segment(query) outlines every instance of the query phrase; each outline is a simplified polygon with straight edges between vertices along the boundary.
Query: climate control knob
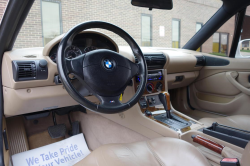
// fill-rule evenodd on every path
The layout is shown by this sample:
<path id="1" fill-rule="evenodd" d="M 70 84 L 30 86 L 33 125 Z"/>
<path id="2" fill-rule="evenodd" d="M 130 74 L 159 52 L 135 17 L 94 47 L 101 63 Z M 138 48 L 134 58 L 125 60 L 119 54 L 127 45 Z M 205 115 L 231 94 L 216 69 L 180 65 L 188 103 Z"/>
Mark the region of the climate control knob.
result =
<path id="1" fill-rule="evenodd" d="M 154 85 L 152 83 L 148 83 L 150 84 L 147 84 L 146 88 L 149 93 L 152 93 L 154 89 Z"/>
<path id="2" fill-rule="evenodd" d="M 156 85 L 156 90 L 159 92 L 161 92 L 163 88 L 163 84 L 160 82 L 159 81 Z"/>

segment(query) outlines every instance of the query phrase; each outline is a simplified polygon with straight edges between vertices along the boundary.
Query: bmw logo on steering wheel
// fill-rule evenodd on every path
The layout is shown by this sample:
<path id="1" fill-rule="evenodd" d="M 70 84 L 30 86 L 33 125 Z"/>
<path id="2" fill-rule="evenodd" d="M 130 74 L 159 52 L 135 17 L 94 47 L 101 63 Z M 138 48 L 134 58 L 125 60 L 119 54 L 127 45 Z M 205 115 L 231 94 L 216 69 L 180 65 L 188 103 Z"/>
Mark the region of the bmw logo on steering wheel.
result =
<path id="1" fill-rule="evenodd" d="M 113 62 L 110 60 L 107 59 L 103 61 L 104 63 L 104 67 L 107 69 L 112 69 L 114 66 Z"/>

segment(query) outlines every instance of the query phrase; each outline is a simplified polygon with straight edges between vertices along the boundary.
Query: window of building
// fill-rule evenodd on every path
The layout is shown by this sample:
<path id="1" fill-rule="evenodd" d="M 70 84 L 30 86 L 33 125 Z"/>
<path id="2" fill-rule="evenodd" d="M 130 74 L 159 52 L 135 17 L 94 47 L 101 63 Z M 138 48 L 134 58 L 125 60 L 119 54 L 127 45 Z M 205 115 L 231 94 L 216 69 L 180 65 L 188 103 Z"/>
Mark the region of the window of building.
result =
<path id="1" fill-rule="evenodd" d="M 196 23 L 196 33 L 202 28 L 203 24 L 204 23 Z M 197 51 L 200 52 L 202 51 L 202 46 L 198 48 Z"/>
<path id="2" fill-rule="evenodd" d="M 142 25 L 141 29 L 142 31 L 141 36 L 142 34 L 141 38 L 142 42 L 141 43 L 142 46 L 152 46 L 152 20 L 151 15 L 147 15 L 143 14 L 141 17 L 141 27 Z"/>
<path id="3" fill-rule="evenodd" d="M 213 38 L 213 54 L 218 55 L 224 56 L 228 55 L 228 46 L 229 48 L 228 43 L 229 39 L 228 38 L 229 34 L 227 33 L 222 33 L 216 32 L 218 33 L 214 33 Z"/>
<path id="4" fill-rule="evenodd" d="M 180 48 L 180 20 L 174 19 L 172 21 L 172 48 Z"/>
<path id="5" fill-rule="evenodd" d="M 61 17 L 61 13 L 60 6 L 61 5 L 59 1 L 49 1 L 43 0 L 42 3 L 42 23 L 43 37 L 43 41 L 44 45 L 46 44 L 54 38 L 62 33 Z"/>

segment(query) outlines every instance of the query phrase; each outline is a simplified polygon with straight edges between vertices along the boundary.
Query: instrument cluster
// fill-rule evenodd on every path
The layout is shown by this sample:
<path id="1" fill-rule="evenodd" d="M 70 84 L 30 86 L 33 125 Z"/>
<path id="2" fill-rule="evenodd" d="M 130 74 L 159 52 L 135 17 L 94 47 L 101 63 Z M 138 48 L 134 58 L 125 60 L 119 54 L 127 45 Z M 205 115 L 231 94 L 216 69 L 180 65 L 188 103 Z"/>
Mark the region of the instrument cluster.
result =
<path id="1" fill-rule="evenodd" d="M 117 51 L 117 49 L 115 45 L 110 40 L 103 36 L 99 34 L 93 33 L 83 33 L 79 34 L 75 37 L 71 46 L 67 47 L 66 51 L 64 52 L 66 53 L 65 57 L 69 59 L 71 59 L 88 52 L 99 49 L 108 49 L 113 51 Z M 58 44 L 54 46 L 50 52 L 49 56 L 52 61 L 56 63 L 57 55 L 57 51 L 59 43 Z"/>

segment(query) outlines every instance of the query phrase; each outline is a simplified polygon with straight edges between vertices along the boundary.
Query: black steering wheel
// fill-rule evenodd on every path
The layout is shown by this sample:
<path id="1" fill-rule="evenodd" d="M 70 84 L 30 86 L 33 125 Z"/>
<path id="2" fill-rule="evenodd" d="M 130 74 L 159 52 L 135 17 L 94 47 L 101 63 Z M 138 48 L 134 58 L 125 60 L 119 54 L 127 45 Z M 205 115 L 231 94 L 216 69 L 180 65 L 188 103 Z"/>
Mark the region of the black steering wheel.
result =
<path id="1" fill-rule="evenodd" d="M 68 31 L 62 39 L 59 45 L 57 55 L 57 67 L 62 82 L 70 96 L 79 103 L 79 104 L 88 109 L 97 112 L 110 114 L 122 112 L 134 106 L 140 99 L 145 89 L 147 77 L 147 67 L 145 59 L 140 48 L 133 38 L 126 32 L 122 29 L 110 23 L 99 21 L 88 21 L 80 24 Z M 65 58 L 65 51 L 72 43 L 75 36 L 82 31 L 92 28 L 99 28 L 108 30 L 114 32 L 126 41 L 131 48 L 133 53 L 138 58 L 138 63 L 134 63 L 116 52 L 104 49 L 95 50 L 81 55 L 72 59 Z M 77 91 L 71 83 L 71 79 L 67 76 L 72 73 L 81 83 L 86 88 L 101 101 L 99 105 L 91 102 L 81 95 Z M 121 103 L 119 99 L 121 94 L 123 93 L 128 84 L 135 75 L 140 76 L 140 85 L 135 94 L 127 103 Z"/>

